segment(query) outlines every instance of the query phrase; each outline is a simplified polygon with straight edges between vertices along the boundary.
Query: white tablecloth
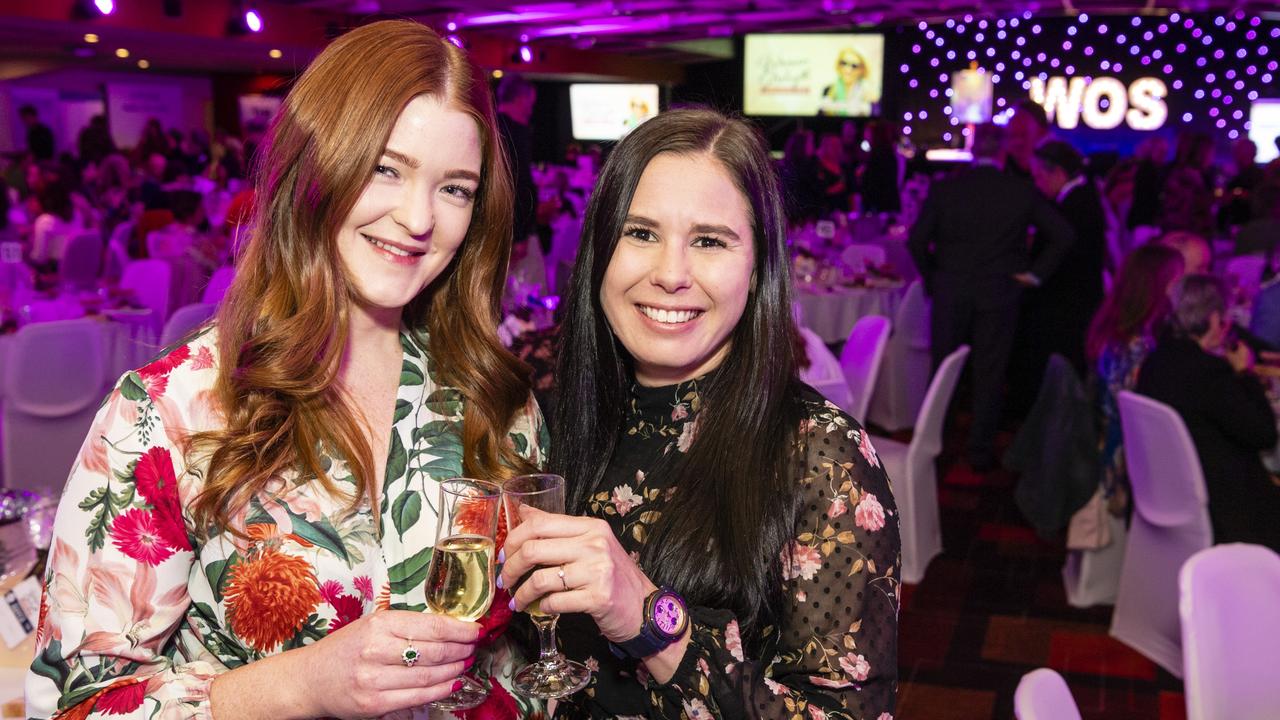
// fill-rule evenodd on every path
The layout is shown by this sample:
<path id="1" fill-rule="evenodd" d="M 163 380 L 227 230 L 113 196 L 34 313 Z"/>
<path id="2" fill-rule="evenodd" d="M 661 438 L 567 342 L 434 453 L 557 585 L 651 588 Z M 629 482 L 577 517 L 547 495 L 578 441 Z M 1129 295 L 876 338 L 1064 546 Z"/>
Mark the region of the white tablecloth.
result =
<path id="1" fill-rule="evenodd" d="M 844 342 L 854 324 L 861 318 L 868 315 L 884 315 L 892 320 L 905 291 L 905 285 L 896 285 L 892 287 L 839 287 L 830 290 L 806 288 L 798 288 L 796 303 L 799 309 L 801 324 L 813 330 L 825 343 L 832 344 Z"/>
<path id="2" fill-rule="evenodd" d="M 106 332 L 106 343 L 108 381 L 113 383 L 120 375 L 129 370 L 138 368 L 159 352 L 158 340 L 152 327 L 150 310 L 110 310 L 100 319 Z M 14 334 L 0 336 L 0 377 L 2 377 L 10 351 L 13 345 Z"/>

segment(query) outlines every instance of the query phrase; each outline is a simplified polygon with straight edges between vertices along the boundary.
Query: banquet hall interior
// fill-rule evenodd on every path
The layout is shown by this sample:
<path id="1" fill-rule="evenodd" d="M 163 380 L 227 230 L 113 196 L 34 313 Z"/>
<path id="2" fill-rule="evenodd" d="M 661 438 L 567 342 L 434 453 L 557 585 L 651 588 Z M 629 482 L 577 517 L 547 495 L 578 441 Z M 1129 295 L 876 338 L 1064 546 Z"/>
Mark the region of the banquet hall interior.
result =
<path id="1" fill-rule="evenodd" d="M 605 158 L 627 132 L 666 109 L 705 105 L 749 120 L 769 145 L 784 199 L 801 379 L 868 428 L 897 498 L 902 547 L 896 718 L 955 719 L 1280 718 L 1280 257 L 1280 7 L 1272 0 L 985 0 L 968 4 L 919 0 L 82 0 L 0 0 L 0 552 L 0 584 L 11 607 L 40 605 L 38 576 L 59 494 L 101 401 L 123 375 L 123 391 L 151 392 L 153 379 L 133 371 L 214 318 L 253 218 L 256 160 L 286 93 L 315 56 L 350 29 L 390 17 L 419 21 L 464 50 L 490 79 L 514 174 L 516 229 L 497 335 L 531 367 L 544 413 L 573 411 L 549 406 L 559 302 L 572 281 L 586 207 Z M 16 629 L 0 651 L 0 718 L 20 698 L 33 640 Z"/>

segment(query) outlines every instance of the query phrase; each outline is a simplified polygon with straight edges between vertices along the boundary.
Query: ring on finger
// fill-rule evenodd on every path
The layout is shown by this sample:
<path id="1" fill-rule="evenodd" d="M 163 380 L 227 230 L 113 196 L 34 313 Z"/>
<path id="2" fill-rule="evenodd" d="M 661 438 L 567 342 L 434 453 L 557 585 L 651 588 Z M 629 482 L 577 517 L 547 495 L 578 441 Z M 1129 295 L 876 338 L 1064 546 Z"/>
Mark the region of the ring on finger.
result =
<path id="1" fill-rule="evenodd" d="M 567 583 L 565 579 L 565 570 L 563 565 L 560 565 L 557 571 L 558 576 L 562 585 L 563 590 L 567 592 L 570 589 L 567 587 Z"/>
<path id="2" fill-rule="evenodd" d="M 413 644 L 412 639 L 408 639 L 408 643 L 401 653 L 401 660 L 406 667 L 413 667 L 420 657 L 420 653 Z"/>

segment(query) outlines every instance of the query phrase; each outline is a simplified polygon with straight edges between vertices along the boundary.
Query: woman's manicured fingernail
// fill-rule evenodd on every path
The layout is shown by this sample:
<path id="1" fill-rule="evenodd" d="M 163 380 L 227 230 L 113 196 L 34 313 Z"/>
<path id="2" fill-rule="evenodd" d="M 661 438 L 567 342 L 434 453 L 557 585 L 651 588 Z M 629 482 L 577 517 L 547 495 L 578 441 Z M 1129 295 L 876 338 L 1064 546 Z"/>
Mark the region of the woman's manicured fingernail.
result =
<path id="1" fill-rule="evenodd" d="M 464 662 L 464 671 L 469 670 L 472 668 L 475 662 L 475 658 L 476 657 L 472 656 L 467 658 Z"/>
<path id="2" fill-rule="evenodd" d="M 460 691 L 464 687 L 465 683 L 462 679 L 457 679 L 453 684 L 451 690 L 452 693 L 456 693 Z"/>
<path id="3" fill-rule="evenodd" d="M 508 606 L 508 607 L 513 613 L 516 609 L 514 598 L 513 598 L 509 601 Z"/>
<path id="4" fill-rule="evenodd" d="M 498 558 L 498 563 L 505 563 L 506 559 L 505 552 L 505 548 L 501 548 L 499 551 L 497 558 Z"/>
<path id="5" fill-rule="evenodd" d="M 501 574 L 496 576 L 495 583 L 498 589 L 505 589 L 505 585 Z"/>

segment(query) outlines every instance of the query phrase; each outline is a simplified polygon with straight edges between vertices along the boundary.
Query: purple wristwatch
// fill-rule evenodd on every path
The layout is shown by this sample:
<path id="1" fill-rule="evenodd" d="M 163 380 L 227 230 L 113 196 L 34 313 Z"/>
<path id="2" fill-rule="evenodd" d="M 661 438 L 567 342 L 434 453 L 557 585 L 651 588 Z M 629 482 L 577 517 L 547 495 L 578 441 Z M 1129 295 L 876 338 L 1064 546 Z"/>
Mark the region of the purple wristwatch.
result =
<path id="1" fill-rule="evenodd" d="M 662 586 L 647 597 L 644 604 L 642 625 L 637 636 L 629 640 L 610 644 L 612 652 L 619 658 L 630 657 L 640 659 L 656 654 L 677 641 L 682 637 L 689 624 L 689 618 L 684 600 L 672 589 Z"/>

